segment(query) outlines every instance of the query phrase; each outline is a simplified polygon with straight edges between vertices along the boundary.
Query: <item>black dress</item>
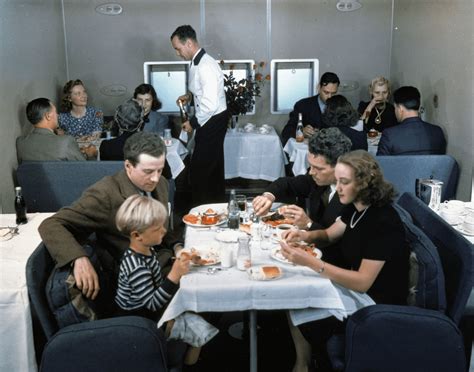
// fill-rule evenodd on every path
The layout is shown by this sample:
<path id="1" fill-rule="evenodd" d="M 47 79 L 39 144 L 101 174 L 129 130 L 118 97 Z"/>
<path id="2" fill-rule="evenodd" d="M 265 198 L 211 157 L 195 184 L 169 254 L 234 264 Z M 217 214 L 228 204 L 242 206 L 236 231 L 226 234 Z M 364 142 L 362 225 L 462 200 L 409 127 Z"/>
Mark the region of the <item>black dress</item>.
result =
<path id="1" fill-rule="evenodd" d="M 393 105 L 387 102 L 386 107 L 381 116 L 381 123 L 379 124 L 375 123 L 375 119 L 377 118 L 377 113 L 374 107 L 371 112 L 368 121 L 364 121 L 364 131 L 367 132 L 372 129 L 374 129 L 380 132 L 387 128 L 392 127 L 398 124 L 397 119 L 395 115 L 395 110 Z M 362 115 L 366 109 L 370 102 L 363 102 L 362 100 L 359 104 L 358 109 L 359 114 Z"/>

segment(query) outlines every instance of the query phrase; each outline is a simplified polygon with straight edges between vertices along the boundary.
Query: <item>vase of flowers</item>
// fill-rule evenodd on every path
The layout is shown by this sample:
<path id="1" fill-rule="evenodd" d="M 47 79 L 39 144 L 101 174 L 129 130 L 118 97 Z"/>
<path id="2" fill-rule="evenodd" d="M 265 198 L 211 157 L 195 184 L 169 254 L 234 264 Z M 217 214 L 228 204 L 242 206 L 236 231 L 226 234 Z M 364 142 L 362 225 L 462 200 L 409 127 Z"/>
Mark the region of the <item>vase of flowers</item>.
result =
<path id="1" fill-rule="evenodd" d="M 247 78 L 237 81 L 233 74 L 233 66 L 231 65 L 229 74 L 224 74 L 224 86 L 226 97 L 227 108 L 229 113 L 229 128 L 236 128 L 239 115 L 244 115 L 248 112 L 252 111 L 255 104 L 255 98 L 260 96 L 262 86 L 263 87 L 265 80 L 270 80 L 270 75 L 263 76 L 257 69 L 265 67 L 265 62 L 261 62 L 253 66 L 253 71 Z M 222 67 L 224 65 L 224 61 L 220 61 Z"/>

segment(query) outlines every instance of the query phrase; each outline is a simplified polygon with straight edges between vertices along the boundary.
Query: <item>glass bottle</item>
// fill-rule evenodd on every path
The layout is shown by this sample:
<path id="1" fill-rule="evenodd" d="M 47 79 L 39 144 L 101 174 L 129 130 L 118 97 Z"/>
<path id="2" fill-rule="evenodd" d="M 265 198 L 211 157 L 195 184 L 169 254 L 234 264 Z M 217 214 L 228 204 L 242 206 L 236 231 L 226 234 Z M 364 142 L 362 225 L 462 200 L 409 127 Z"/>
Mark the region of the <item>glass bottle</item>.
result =
<path id="1" fill-rule="evenodd" d="M 239 229 L 240 219 L 240 212 L 236 199 L 236 193 L 234 189 L 232 189 L 230 195 L 228 206 L 228 227 L 231 229 Z"/>
<path id="2" fill-rule="evenodd" d="M 181 122 L 183 123 L 187 121 L 189 121 L 189 116 L 184 106 L 182 101 L 180 100 L 178 100 L 179 109 L 180 109 Z"/>
<path id="3" fill-rule="evenodd" d="M 27 219 L 26 212 L 27 214 L 26 204 L 24 199 L 22 193 L 21 187 L 16 187 L 15 190 L 15 199 L 16 221 L 17 226 L 18 225 L 27 223 Z"/>
<path id="4" fill-rule="evenodd" d="M 302 113 L 299 113 L 298 116 L 298 121 L 296 131 L 296 137 L 295 135 L 296 142 L 303 142 L 304 140 L 303 126 Z"/>

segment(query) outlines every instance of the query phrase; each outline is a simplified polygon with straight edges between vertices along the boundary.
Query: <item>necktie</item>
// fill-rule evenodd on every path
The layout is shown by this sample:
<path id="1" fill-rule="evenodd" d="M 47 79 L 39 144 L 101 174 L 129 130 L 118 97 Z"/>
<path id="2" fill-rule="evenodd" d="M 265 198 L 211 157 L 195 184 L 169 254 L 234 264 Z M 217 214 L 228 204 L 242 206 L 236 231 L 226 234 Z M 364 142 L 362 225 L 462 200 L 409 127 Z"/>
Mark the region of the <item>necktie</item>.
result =
<path id="1" fill-rule="evenodd" d="M 321 196 L 322 200 L 324 206 L 327 207 L 329 203 L 329 197 L 331 192 L 331 188 L 329 187 L 328 186 L 324 192 L 323 192 Z"/>

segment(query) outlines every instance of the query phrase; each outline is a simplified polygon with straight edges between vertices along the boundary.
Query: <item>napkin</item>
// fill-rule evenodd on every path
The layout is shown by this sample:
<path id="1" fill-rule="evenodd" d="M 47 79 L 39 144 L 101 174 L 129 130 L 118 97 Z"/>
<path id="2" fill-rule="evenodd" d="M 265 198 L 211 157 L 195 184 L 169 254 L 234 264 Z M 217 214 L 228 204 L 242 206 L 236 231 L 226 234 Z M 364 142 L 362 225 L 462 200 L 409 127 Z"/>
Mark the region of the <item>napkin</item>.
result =
<path id="1" fill-rule="evenodd" d="M 179 339 L 192 346 L 197 347 L 203 346 L 219 332 L 219 330 L 198 315 L 190 312 L 186 312 L 175 318 L 175 322 L 170 334 L 169 339 Z"/>
<path id="2" fill-rule="evenodd" d="M 181 130 L 179 137 L 179 139 L 185 143 L 189 142 L 188 141 L 188 133 L 183 130 Z"/>

